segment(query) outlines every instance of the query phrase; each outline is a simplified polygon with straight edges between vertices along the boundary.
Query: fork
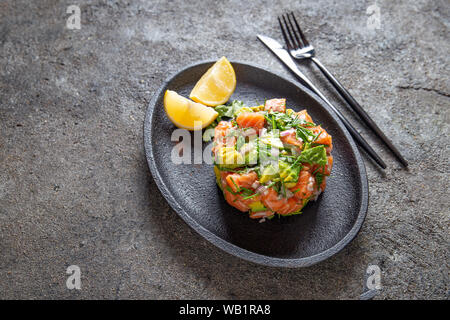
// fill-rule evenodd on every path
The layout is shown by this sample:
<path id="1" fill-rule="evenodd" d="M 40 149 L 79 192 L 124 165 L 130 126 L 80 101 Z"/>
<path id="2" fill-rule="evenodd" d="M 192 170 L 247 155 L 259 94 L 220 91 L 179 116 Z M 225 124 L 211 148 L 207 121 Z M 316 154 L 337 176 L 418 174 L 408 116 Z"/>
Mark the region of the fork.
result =
<path id="1" fill-rule="evenodd" d="M 332 84 L 344 99 L 365 123 L 368 127 L 372 129 L 377 136 L 382 140 L 398 159 L 403 166 L 408 167 L 408 162 L 404 158 L 399 151 L 370 117 L 367 113 L 336 78 L 328 71 L 325 67 L 315 56 L 315 49 L 307 40 L 296 19 L 293 12 L 289 14 L 282 15 L 281 20 L 279 16 L 278 19 L 285 43 L 289 52 L 293 58 L 299 60 L 308 59 L 312 60 L 325 76 Z"/>

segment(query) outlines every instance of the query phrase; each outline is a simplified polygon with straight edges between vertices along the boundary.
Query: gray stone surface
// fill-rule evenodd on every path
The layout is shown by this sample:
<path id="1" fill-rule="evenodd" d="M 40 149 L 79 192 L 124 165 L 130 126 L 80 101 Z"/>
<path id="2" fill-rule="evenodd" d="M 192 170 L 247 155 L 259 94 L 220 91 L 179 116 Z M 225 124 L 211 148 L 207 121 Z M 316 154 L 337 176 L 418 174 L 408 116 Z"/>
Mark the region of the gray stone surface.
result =
<path id="1" fill-rule="evenodd" d="M 366 267 L 376 263 L 382 270 L 382 289 L 375 299 L 449 298 L 449 168 L 449 51 L 450 7 L 448 1 L 376 1 L 381 9 L 381 29 L 368 30 L 366 9 L 375 1 L 216 1 L 55 1 L 1 0 L 0 5 L 0 298 L 50 299 L 63 298 L 126 298 L 285 299 L 358 298 L 363 292 Z M 291 76 L 256 38 L 258 32 L 281 39 L 275 16 L 286 10 L 296 10 L 323 63 L 331 69 L 403 152 L 412 165 L 405 171 L 374 135 L 349 111 L 314 67 L 307 64 L 301 67 L 336 103 L 387 162 L 389 168 L 383 173 L 365 157 L 370 183 L 370 204 L 367 218 L 359 235 L 347 248 L 329 260 L 308 268 L 287 270 L 254 265 L 220 251 L 191 230 L 165 202 L 148 171 L 143 148 L 143 121 L 148 102 L 165 78 L 189 63 L 225 55 L 230 59 L 250 61 L 286 75 Z M 81 266 L 83 289 L 70 291 L 66 287 L 66 268 L 73 264 Z M 81 30 L 65 29 L 67 6 L 78 3 L 81 8 Z"/>

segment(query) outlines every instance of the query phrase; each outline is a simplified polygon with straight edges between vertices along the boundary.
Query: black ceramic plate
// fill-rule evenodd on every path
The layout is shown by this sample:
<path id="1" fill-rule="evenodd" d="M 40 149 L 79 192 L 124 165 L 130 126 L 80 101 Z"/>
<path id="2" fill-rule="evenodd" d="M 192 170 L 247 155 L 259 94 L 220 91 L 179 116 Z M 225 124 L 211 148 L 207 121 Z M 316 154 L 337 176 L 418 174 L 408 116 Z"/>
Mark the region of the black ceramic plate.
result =
<path id="1" fill-rule="evenodd" d="M 186 97 L 203 73 L 214 63 L 204 62 L 186 68 L 167 80 L 153 97 L 147 111 L 144 127 L 144 135 L 146 155 L 153 177 L 166 200 L 182 219 L 204 237 L 218 247 L 229 253 L 249 261 L 265 265 L 285 267 L 303 267 L 311 265 L 330 257 L 345 247 L 357 234 L 365 218 L 368 205 L 368 184 L 364 164 L 355 144 L 343 125 L 326 105 L 315 95 L 304 87 L 266 70 L 246 63 L 232 62 L 236 73 L 237 83 L 236 90 L 230 100 L 236 99 L 245 101 L 248 106 L 269 98 L 287 98 L 287 106 L 297 110 L 306 109 L 316 123 L 321 124 L 333 137 L 333 151 L 334 163 L 331 175 L 327 181 L 327 188 L 316 202 L 310 202 L 303 210 L 303 215 L 277 218 L 261 223 L 227 204 L 216 184 L 212 165 L 174 165 L 170 159 L 171 151 L 176 142 L 171 142 L 171 134 L 175 128 L 164 113 L 163 98 L 166 89 L 173 90 Z"/>

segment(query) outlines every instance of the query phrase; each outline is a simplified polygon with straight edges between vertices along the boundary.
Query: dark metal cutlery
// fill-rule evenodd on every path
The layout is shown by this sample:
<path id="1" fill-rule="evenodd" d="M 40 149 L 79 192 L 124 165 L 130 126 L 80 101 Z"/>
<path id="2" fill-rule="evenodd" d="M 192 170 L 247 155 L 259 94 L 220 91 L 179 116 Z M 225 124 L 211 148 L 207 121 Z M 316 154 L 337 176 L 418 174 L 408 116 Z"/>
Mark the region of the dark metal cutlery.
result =
<path id="1" fill-rule="evenodd" d="M 351 124 L 331 103 L 311 81 L 298 69 L 297 65 L 289 53 L 280 43 L 273 39 L 262 35 L 257 35 L 258 39 L 264 43 L 298 78 L 303 81 L 304 84 L 321 98 L 336 114 L 343 123 L 349 132 L 355 140 L 374 160 L 376 162 L 385 170 L 386 165 L 383 161 L 366 141 Z"/>
<path id="2" fill-rule="evenodd" d="M 360 105 L 342 85 L 325 67 L 315 56 L 315 49 L 307 40 L 298 23 L 292 11 L 290 14 L 285 14 L 278 18 L 280 28 L 288 50 L 291 56 L 295 59 L 299 60 L 308 59 L 312 60 L 350 106 L 355 111 L 368 127 L 372 129 L 374 132 L 388 147 L 402 164 L 406 167 L 408 166 L 407 160 L 403 157 L 399 151 Z"/>

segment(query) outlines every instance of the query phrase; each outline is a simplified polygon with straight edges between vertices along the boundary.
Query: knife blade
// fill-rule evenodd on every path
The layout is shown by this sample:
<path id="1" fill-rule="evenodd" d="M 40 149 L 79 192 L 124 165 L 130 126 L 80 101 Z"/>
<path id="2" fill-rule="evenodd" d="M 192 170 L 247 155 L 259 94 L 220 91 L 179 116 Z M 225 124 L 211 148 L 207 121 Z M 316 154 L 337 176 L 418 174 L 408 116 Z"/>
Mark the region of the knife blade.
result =
<path id="1" fill-rule="evenodd" d="M 325 96 L 321 92 L 299 69 L 288 51 L 277 41 L 269 37 L 262 35 L 257 35 L 258 39 L 272 51 L 302 82 L 322 99 L 335 113 L 344 124 L 354 139 L 374 160 L 381 167 L 385 170 L 386 166 L 383 160 L 379 157 L 373 149 L 345 117 L 341 112 L 337 110 Z"/>
<path id="2" fill-rule="evenodd" d="M 277 41 L 269 37 L 262 35 L 257 35 L 258 39 L 272 51 L 290 70 L 303 81 L 306 86 L 320 96 L 334 111 L 338 113 L 338 112 L 332 104 L 323 95 L 300 70 L 297 66 L 295 62 L 288 51 Z"/>

